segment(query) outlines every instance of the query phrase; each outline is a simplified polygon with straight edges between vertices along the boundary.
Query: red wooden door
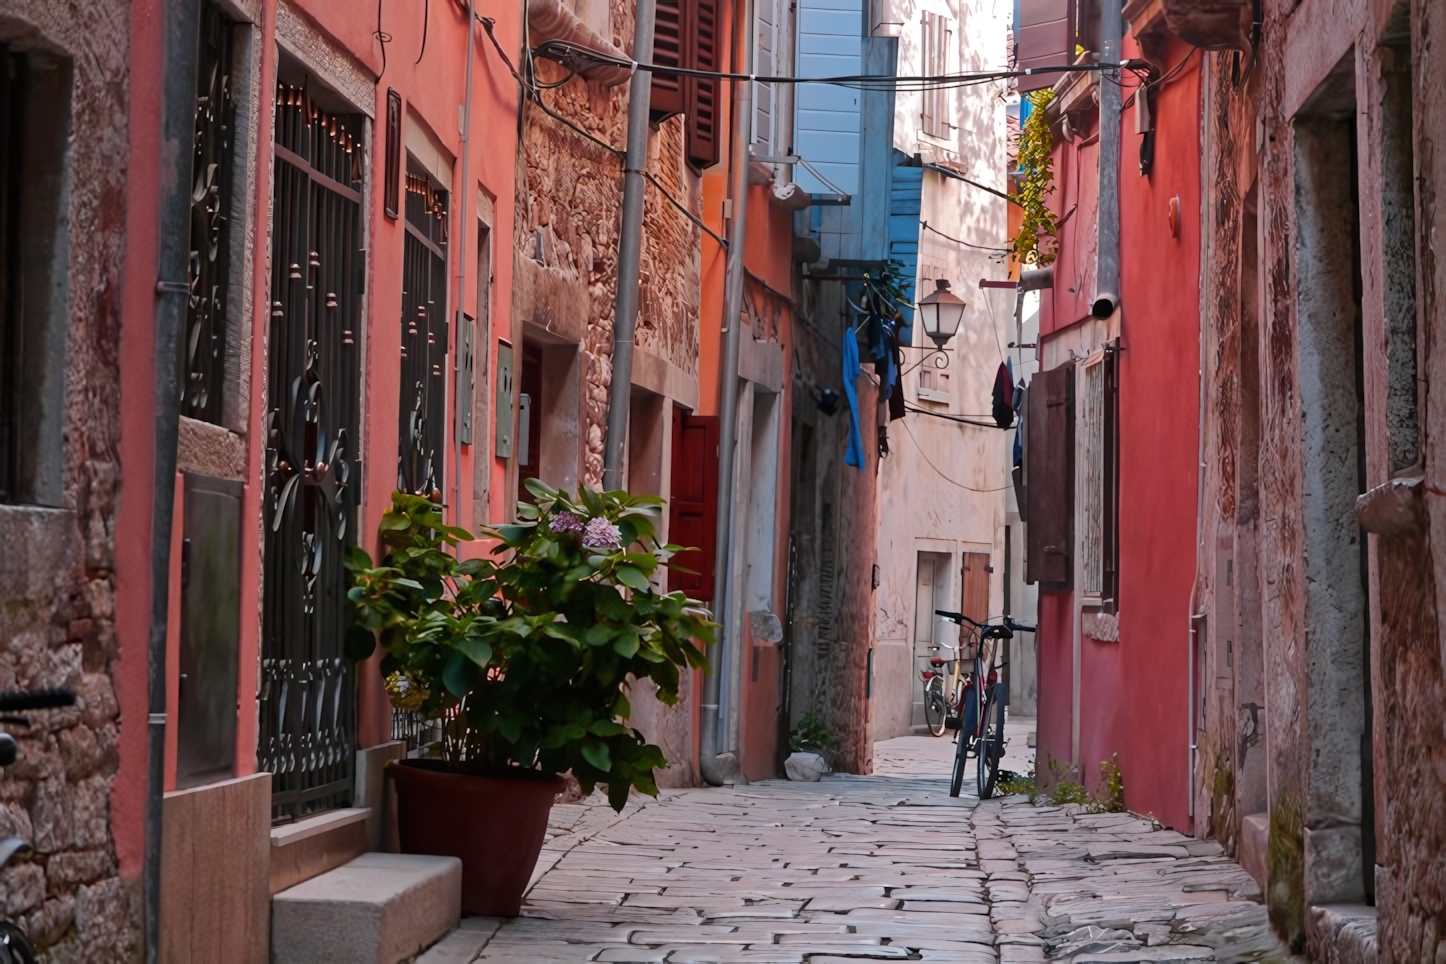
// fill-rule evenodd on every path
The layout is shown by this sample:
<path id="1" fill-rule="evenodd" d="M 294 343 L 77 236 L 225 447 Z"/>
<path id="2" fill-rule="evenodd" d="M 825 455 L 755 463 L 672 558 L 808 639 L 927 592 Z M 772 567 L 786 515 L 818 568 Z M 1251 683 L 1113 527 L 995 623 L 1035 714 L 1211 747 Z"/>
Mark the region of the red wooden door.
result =
<path id="1" fill-rule="evenodd" d="M 716 528 L 719 422 L 717 416 L 697 416 L 675 409 L 673 418 L 669 529 L 668 542 L 690 548 L 673 558 L 679 568 L 669 568 L 668 591 L 683 591 L 691 598 L 708 601 L 714 598 L 714 557 L 716 542 Z"/>

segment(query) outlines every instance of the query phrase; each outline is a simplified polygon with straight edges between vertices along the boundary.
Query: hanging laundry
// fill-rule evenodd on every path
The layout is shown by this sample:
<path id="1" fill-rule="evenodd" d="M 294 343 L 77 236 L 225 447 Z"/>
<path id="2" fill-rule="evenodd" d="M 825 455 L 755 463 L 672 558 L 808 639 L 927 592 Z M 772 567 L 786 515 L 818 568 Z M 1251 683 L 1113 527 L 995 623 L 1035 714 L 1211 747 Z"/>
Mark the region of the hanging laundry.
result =
<path id="1" fill-rule="evenodd" d="M 899 333 L 896 329 L 892 342 L 890 363 L 891 389 L 888 399 L 889 421 L 900 419 L 906 415 L 904 392 L 901 375 L 903 362 L 903 355 L 900 345 Z"/>
<path id="2" fill-rule="evenodd" d="M 866 463 L 860 428 L 859 410 L 855 380 L 861 373 L 857 340 L 851 331 L 845 328 L 845 334 L 842 340 L 842 374 L 844 390 L 849 407 L 850 421 L 845 458 L 845 464 L 862 469 Z"/>
<path id="3" fill-rule="evenodd" d="M 1027 389 L 1022 378 L 1015 387 L 1013 394 L 1013 409 L 1018 418 L 1018 425 L 1014 439 L 1012 464 L 1017 467 L 1023 465 L 1024 439 L 1025 429 L 1024 424 Z"/>
<path id="4" fill-rule="evenodd" d="M 1013 395 L 1013 379 L 1007 363 L 1001 362 L 997 371 L 993 389 L 992 408 L 992 416 L 999 428 L 1010 428 L 1014 422 Z"/>

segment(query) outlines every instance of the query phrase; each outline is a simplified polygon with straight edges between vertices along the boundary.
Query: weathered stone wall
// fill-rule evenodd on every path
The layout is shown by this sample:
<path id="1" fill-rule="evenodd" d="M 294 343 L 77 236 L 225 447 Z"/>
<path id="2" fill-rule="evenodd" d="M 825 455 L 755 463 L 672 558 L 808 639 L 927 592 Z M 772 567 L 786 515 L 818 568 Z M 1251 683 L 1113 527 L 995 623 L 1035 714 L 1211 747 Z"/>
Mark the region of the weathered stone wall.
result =
<path id="1" fill-rule="evenodd" d="M 1446 68 L 1436 51 L 1446 39 L 1446 21 L 1437 4 L 1266 0 L 1261 46 L 1252 64 L 1232 53 L 1211 54 L 1206 124 L 1207 336 L 1206 479 L 1199 606 L 1234 620 L 1234 669 L 1221 671 L 1219 646 L 1208 649 L 1204 678 L 1234 672 L 1236 714 L 1218 714 L 1204 738 L 1197 797 L 1214 833 L 1231 841 L 1265 781 L 1269 786 L 1268 905 L 1278 932 L 1325 960 L 1332 935 L 1312 927 L 1309 905 L 1363 899 L 1331 892 L 1371 855 L 1361 840 L 1375 830 L 1374 881 L 1382 960 L 1438 960 L 1446 951 L 1446 829 L 1446 738 L 1439 723 L 1446 705 L 1440 606 L 1446 559 L 1435 531 L 1446 529 L 1442 454 L 1430 442 L 1446 411 L 1430 389 L 1441 366 L 1442 272 L 1431 239 L 1441 229 L 1435 194 L 1446 170 L 1434 147 L 1446 130 Z M 1358 253 L 1363 401 L 1361 445 L 1367 489 L 1426 474 L 1389 526 L 1370 525 L 1367 589 L 1368 648 L 1320 606 L 1338 602 L 1310 513 L 1333 469 L 1319 467 L 1333 442 L 1311 426 L 1340 402 L 1312 397 L 1311 380 L 1325 377 L 1349 347 L 1313 348 L 1311 330 L 1324 319 L 1322 293 L 1343 280 L 1352 240 Z M 1357 236 L 1323 250 L 1316 222 L 1334 215 L 1320 205 L 1299 206 L 1321 170 L 1347 176 L 1354 158 L 1359 218 Z M 1390 143 L 1389 89 L 1409 50 L 1414 127 L 1404 160 Z M 1318 132 L 1301 133 L 1343 89 L 1346 103 L 1337 123 L 1355 124 L 1351 156 L 1322 157 Z M 1354 792 L 1356 751 L 1347 737 L 1366 726 L 1363 685 L 1369 683 L 1374 718 L 1370 736 L 1374 794 Z M 1256 637 L 1264 707 L 1254 720 L 1239 711 L 1252 700 L 1241 690 Z M 1414 229 L 1392 195 L 1394 170 L 1415 163 Z M 1259 283 L 1252 238 L 1259 197 Z M 1342 544 L 1335 555 L 1357 555 L 1358 543 Z M 1399 291 L 1414 276 L 1414 304 Z M 1334 257 L 1334 280 L 1316 271 Z M 1252 769 L 1264 749 L 1269 774 Z M 1420 366 L 1404 383 L 1399 373 L 1406 364 Z M 1344 427 L 1351 413 L 1339 410 L 1333 419 Z M 1248 631 L 1258 605 L 1257 637 Z M 1412 412 L 1410 382 L 1420 395 Z"/>
<path id="2" fill-rule="evenodd" d="M 791 523 L 794 543 L 794 568 L 790 627 L 791 725 L 805 712 L 814 711 L 841 739 L 831 761 L 837 770 L 856 773 L 872 772 L 874 706 L 866 697 L 869 651 L 873 633 L 874 603 L 873 566 L 877 558 L 876 494 L 878 473 L 877 392 L 860 379 L 858 400 L 865 465 L 860 469 L 844 465 L 850 419 L 840 375 L 841 339 L 853 336 L 848 324 L 842 284 L 836 281 L 803 281 L 794 318 L 794 407 Z M 835 415 L 820 412 L 812 397 L 813 388 L 831 388 L 841 398 Z"/>
<path id="3" fill-rule="evenodd" d="M 515 236 L 518 288 L 513 297 L 517 319 L 546 327 L 550 314 L 562 314 L 563 331 L 579 334 L 584 389 L 583 462 L 577 477 L 591 485 L 600 484 L 611 368 L 612 332 L 623 181 L 621 154 L 627 143 L 627 85 L 609 90 L 575 79 L 560 88 L 539 94 L 547 109 L 586 132 L 586 136 L 531 102 L 524 105 L 516 201 Z M 667 360 L 689 375 L 697 375 L 700 233 L 696 226 L 650 183 L 646 191 L 637 347 Z M 648 170 L 678 202 L 697 215 L 701 209 L 701 181 L 683 161 L 683 119 L 674 116 L 650 131 Z M 631 48 L 632 6 L 615 0 L 611 7 L 612 41 L 623 49 Z M 538 62 L 538 74 L 545 83 L 566 76 L 553 65 Z M 535 257 L 539 230 L 543 240 L 542 262 Z"/>
<path id="4" fill-rule="evenodd" d="M 22 836 L 34 842 L 38 858 L 0 873 L 0 911 L 25 925 L 49 961 L 104 962 L 140 959 L 140 897 L 138 881 L 120 879 L 111 824 L 111 785 L 117 771 L 118 707 L 113 679 L 117 650 L 114 616 L 114 523 L 118 495 L 120 283 L 126 237 L 126 173 L 130 4 L 114 0 L 59 4 L 37 0 L 0 0 L 0 39 L 18 49 L 45 51 L 69 65 L 71 90 L 68 193 L 62 196 L 62 235 L 69 247 L 61 270 L 68 296 L 68 341 L 65 357 L 63 496 L 60 509 L 0 506 L 0 689 L 70 686 L 81 698 L 75 709 L 36 712 L 32 728 L 11 727 L 20 742 L 20 760 L 0 776 L 0 834 Z M 136 498 L 149 498 L 148 479 L 140 478 Z"/>

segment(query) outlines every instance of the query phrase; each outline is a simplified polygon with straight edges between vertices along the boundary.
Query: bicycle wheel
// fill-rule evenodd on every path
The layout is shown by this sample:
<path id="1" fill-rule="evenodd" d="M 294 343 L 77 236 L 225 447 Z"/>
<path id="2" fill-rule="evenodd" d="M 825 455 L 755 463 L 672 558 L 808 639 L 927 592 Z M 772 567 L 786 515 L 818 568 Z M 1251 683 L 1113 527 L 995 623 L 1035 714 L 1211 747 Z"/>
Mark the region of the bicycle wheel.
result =
<path id="1" fill-rule="evenodd" d="M 0 921 L 0 964 L 36 964 L 35 952 L 25 933 L 16 925 L 8 921 Z"/>
<path id="2" fill-rule="evenodd" d="M 953 766 L 949 796 L 958 797 L 961 790 L 966 764 L 967 753 L 970 734 L 961 728 L 956 733 L 956 751 Z"/>
<path id="3" fill-rule="evenodd" d="M 925 720 L 931 733 L 937 737 L 942 735 L 945 731 L 945 724 L 948 708 L 944 697 L 942 680 L 940 676 L 936 675 L 925 683 L 924 692 L 924 710 Z"/>
<path id="4" fill-rule="evenodd" d="M 996 684 L 988 689 L 981 717 L 979 744 L 977 756 L 977 787 L 980 800 L 989 799 L 993 794 L 997 780 L 1004 747 L 1004 707 L 1000 689 L 1003 684 Z"/>

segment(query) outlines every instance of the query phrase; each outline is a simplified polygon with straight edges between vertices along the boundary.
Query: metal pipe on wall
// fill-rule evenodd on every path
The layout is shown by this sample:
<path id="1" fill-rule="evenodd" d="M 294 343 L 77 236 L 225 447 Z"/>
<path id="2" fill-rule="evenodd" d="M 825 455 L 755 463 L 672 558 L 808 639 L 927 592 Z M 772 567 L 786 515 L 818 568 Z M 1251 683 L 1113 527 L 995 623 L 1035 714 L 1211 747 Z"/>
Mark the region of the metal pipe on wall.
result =
<path id="1" fill-rule="evenodd" d="M 1118 307 L 1120 290 L 1119 241 L 1119 179 L 1121 159 L 1121 70 L 1117 67 L 1099 72 L 1099 141 L 1096 293 L 1091 313 L 1100 320 L 1110 317 Z M 1116 0 L 1105 0 L 1101 8 L 1101 38 L 1100 63 L 1118 65 L 1122 42 L 1123 22 L 1121 6 Z"/>
<path id="2" fill-rule="evenodd" d="M 458 293 L 456 305 L 454 332 L 455 344 L 454 363 L 455 379 L 452 393 L 454 413 L 453 423 L 455 458 L 455 506 L 454 525 L 464 529 L 461 493 L 462 479 L 462 421 L 460 381 L 463 376 L 463 325 L 468 324 L 465 313 L 466 256 L 468 235 L 467 200 L 473 194 L 469 182 L 470 133 L 472 108 L 475 33 L 477 28 L 476 0 L 469 0 L 464 97 L 460 127 L 461 153 L 461 177 L 458 210 Z M 474 364 L 478 346 L 475 332 L 470 340 Z M 474 403 L 470 394 L 476 390 L 475 378 L 468 394 L 469 403 Z M 474 458 L 477 450 L 473 436 Z"/>
<path id="3" fill-rule="evenodd" d="M 167 713 L 166 658 L 172 537 L 179 424 L 181 406 L 179 348 L 188 305 L 192 198 L 192 168 L 201 10 L 199 0 L 165 0 L 163 7 L 163 66 L 159 184 L 159 224 L 155 313 L 153 483 L 151 537 L 151 586 L 152 606 L 148 644 L 148 759 L 147 794 L 144 818 L 143 915 L 145 958 L 149 964 L 159 961 L 161 859 Z"/>
<path id="4" fill-rule="evenodd" d="M 629 87 L 628 129 L 618 267 L 618 280 L 613 329 L 613 352 L 604 455 L 603 486 L 606 491 L 623 488 L 624 445 L 626 441 L 631 397 L 631 377 L 636 318 L 638 311 L 640 269 L 649 125 L 651 71 L 638 70 L 633 73 Z M 656 15 L 655 0 L 636 0 L 635 32 L 632 58 L 647 64 L 652 60 Z"/>
<path id="5" fill-rule="evenodd" d="M 712 672 L 707 676 L 700 718 L 700 772 L 708 783 L 721 786 L 729 777 L 721 771 L 715 756 L 722 752 L 719 723 L 723 671 L 731 670 L 739 629 L 730 618 L 732 585 L 729 577 L 732 554 L 732 520 L 735 495 L 735 475 L 739 390 L 738 377 L 746 231 L 749 152 L 752 137 L 753 81 L 735 81 L 734 128 L 730 155 L 732 208 L 722 326 L 719 421 L 719 472 L 714 585 L 715 618 L 720 624 L 716 642 L 709 646 L 707 654 Z M 745 0 L 743 24 L 750 34 L 743 42 L 743 73 L 751 74 L 753 67 L 753 45 L 751 35 L 754 20 L 753 2 Z"/>

